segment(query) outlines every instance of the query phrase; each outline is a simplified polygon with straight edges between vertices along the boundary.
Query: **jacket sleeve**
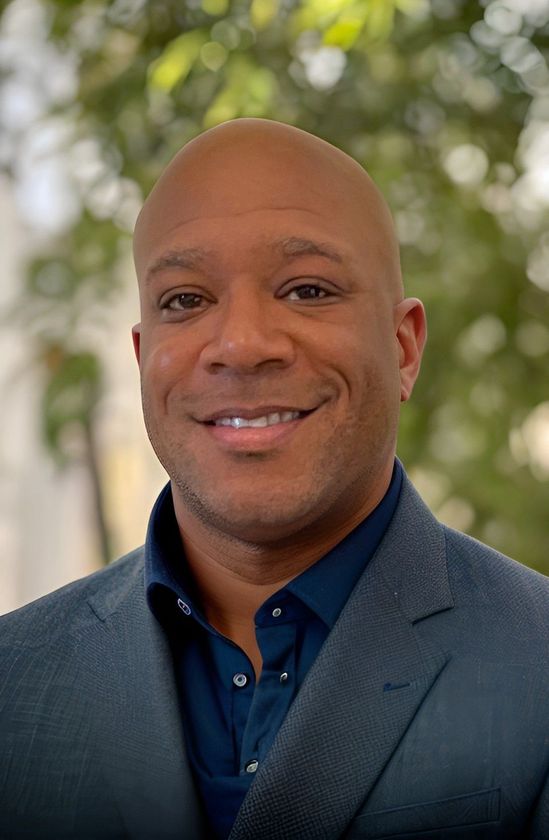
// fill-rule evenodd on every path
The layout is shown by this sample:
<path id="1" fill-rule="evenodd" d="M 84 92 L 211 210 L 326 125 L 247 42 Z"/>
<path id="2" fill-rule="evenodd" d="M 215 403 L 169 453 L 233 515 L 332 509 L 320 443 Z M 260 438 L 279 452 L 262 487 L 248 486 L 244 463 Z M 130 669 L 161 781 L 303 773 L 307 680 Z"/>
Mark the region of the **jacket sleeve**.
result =
<path id="1" fill-rule="evenodd" d="M 537 800 L 533 813 L 531 828 L 529 835 L 530 840 L 549 840 L 549 773 L 548 773 L 541 791 L 540 795 Z"/>

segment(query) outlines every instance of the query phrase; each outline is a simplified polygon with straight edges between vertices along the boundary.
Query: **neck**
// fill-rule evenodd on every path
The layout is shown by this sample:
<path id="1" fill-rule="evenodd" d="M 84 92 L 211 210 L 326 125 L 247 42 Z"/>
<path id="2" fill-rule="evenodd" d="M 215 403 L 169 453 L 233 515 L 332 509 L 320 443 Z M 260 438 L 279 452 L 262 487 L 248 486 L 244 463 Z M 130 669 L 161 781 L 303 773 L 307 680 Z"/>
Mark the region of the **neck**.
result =
<path id="1" fill-rule="evenodd" d="M 186 505 L 173 484 L 172 489 L 175 510 L 187 560 L 205 616 L 214 627 L 245 650 L 255 664 L 260 659 L 255 638 L 255 615 L 260 606 L 273 594 L 320 559 L 366 518 L 382 499 L 390 482 L 390 471 L 375 494 L 352 512 L 336 521 L 327 516 L 310 527 L 279 540 L 259 544 L 245 541 L 217 529 L 196 516 Z"/>

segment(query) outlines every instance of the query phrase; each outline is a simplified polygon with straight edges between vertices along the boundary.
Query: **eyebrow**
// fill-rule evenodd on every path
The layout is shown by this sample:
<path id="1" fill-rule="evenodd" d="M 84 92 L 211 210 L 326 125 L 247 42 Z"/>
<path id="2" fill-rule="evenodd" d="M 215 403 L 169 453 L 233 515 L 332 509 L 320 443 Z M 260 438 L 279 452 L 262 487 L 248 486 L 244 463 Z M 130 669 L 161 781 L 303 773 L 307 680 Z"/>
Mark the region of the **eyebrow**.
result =
<path id="1" fill-rule="evenodd" d="M 343 263 L 343 256 L 331 246 L 325 243 L 299 237 L 285 237 L 270 244 L 271 250 L 277 251 L 289 259 L 310 255 L 323 257 L 337 263 Z M 181 268 L 191 270 L 197 270 L 214 252 L 199 248 L 183 248 L 169 251 L 156 260 L 147 271 L 146 280 L 148 282 L 161 271 L 172 268 Z"/>
<path id="2" fill-rule="evenodd" d="M 314 255 L 324 257 L 338 263 L 342 263 L 343 259 L 342 255 L 332 247 L 324 243 L 297 237 L 286 237 L 273 243 L 273 250 L 279 250 L 285 257 L 298 257 L 304 255 Z"/>
<path id="3" fill-rule="evenodd" d="M 146 275 L 146 281 L 148 282 L 157 274 L 163 270 L 173 268 L 196 269 L 204 262 L 210 253 L 204 249 L 200 248 L 186 248 L 184 249 L 170 250 L 157 259 L 148 269 Z"/>

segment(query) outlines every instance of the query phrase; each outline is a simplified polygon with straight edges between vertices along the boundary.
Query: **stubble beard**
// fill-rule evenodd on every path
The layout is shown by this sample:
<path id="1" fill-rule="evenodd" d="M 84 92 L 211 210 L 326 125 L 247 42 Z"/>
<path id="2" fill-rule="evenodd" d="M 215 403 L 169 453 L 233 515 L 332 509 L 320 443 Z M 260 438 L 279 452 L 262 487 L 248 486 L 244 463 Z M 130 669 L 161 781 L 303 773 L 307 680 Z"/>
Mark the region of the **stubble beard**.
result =
<path id="1" fill-rule="evenodd" d="M 396 421 L 393 433 L 385 411 L 377 404 L 376 417 L 369 416 L 369 427 L 375 421 L 369 435 L 360 429 L 365 423 L 358 418 L 337 429 L 326 439 L 319 455 L 304 472 L 308 474 L 290 482 L 254 493 L 252 505 L 249 495 L 239 500 L 223 498 L 223 487 L 219 487 L 214 477 L 207 477 L 198 460 L 176 439 L 166 442 L 165 433 L 159 435 L 153 414 L 144 398 L 143 407 L 147 432 L 154 450 L 176 489 L 183 507 L 209 531 L 230 540 L 253 545 L 267 545 L 296 538 L 298 534 L 318 526 L 324 516 L 333 517 L 335 510 L 339 519 L 352 514 L 358 500 L 367 496 L 394 445 L 391 441 L 385 446 L 378 445 L 382 436 L 396 437 Z M 241 457 L 258 463 L 258 467 L 271 456 L 263 453 L 250 453 Z"/>

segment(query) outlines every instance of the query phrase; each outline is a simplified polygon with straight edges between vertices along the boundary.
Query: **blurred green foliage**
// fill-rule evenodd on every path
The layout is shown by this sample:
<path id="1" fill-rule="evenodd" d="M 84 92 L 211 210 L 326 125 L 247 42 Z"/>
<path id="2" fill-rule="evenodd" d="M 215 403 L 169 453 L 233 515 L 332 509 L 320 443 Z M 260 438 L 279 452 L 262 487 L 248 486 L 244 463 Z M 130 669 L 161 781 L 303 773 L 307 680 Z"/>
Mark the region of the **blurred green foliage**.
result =
<path id="1" fill-rule="evenodd" d="M 180 146 L 205 128 L 234 117 L 257 116 L 282 120 L 313 132 L 350 153 L 367 168 L 389 200 L 399 231 L 407 292 L 425 301 L 431 327 L 423 370 L 412 401 L 403 409 L 399 456 L 441 509 L 473 534 L 534 567 L 549 573 L 547 538 L 549 470 L 549 273 L 548 206 L 535 151 L 549 142 L 549 12 L 539 4 L 494 0 L 255 0 L 164 0 L 160 2 L 43 0 L 48 13 L 49 39 L 62 52 L 76 56 L 78 84 L 74 96 L 54 109 L 70 126 L 70 151 L 76 161 L 95 155 L 96 175 L 82 180 L 75 164 L 74 180 L 83 211 L 71 226 L 29 270 L 26 307 L 46 347 L 63 346 L 69 390 L 79 369 L 95 401 L 99 392 L 100 371 L 78 344 L 79 325 L 93 304 L 100 311 L 121 281 L 117 265 L 128 251 L 133 208 Z M 45 410 L 50 412 L 58 381 L 50 379 L 45 391 Z M 58 428 L 48 434 L 55 449 Z"/>

